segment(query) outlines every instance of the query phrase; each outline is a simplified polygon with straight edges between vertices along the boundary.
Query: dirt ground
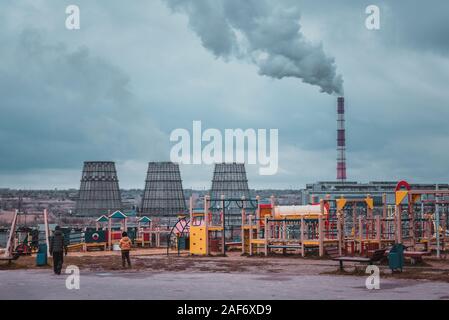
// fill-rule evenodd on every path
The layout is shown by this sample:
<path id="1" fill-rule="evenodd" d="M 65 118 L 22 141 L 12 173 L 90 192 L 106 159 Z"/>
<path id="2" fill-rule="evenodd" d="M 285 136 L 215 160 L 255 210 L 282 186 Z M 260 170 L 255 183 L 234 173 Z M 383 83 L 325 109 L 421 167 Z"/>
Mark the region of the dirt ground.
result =
<path id="1" fill-rule="evenodd" d="M 183 252 L 180 257 L 175 254 L 167 256 L 165 249 L 138 249 L 131 252 L 133 267 L 126 272 L 138 272 L 142 271 L 157 272 L 172 272 L 195 273 L 200 272 L 268 274 L 325 275 L 337 275 L 366 276 L 365 270 L 366 265 L 357 265 L 345 262 L 345 271 L 341 272 L 338 268 L 338 262 L 323 258 L 312 257 L 304 258 L 296 256 L 255 256 L 251 257 L 241 256 L 240 252 L 228 252 L 226 257 L 209 257 L 189 256 L 187 252 Z M 422 264 L 414 265 L 406 263 L 403 273 L 392 273 L 386 264 L 380 264 L 381 276 L 402 279 L 416 279 L 449 282 L 449 260 L 439 260 L 427 256 Z M 64 265 L 77 265 L 81 270 L 97 272 L 122 272 L 120 252 L 101 252 L 70 253 L 65 258 Z M 53 260 L 49 257 L 48 266 L 40 267 L 35 266 L 35 256 L 24 256 L 9 264 L 4 261 L 0 261 L 0 270 L 29 269 L 50 269 Z"/>

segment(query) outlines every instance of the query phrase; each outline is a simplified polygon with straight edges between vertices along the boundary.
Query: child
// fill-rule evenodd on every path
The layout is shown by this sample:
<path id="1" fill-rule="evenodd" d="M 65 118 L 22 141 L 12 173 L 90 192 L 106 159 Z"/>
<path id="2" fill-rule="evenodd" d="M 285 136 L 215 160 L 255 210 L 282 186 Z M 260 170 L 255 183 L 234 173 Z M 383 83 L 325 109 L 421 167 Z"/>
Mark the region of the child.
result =
<path id="1" fill-rule="evenodd" d="M 129 267 L 131 268 L 130 255 L 131 245 L 131 241 L 127 234 L 127 232 L 123 232 L 122 234 L 122 238 L 119 245 L 120 245 L 122 257 L 122 265 L 124 269 L 125 267 L 125 259 L 127 262 Z"/>

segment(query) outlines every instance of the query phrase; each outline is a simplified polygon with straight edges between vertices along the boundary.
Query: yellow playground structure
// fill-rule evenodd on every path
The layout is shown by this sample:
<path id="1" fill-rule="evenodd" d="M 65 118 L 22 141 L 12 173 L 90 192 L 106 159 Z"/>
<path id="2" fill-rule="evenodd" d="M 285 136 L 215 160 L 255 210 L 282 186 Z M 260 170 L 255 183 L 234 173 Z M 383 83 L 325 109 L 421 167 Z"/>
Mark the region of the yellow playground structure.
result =
<path id="1" fill-rule="evenodd" d="M 244 212 L 246 200 L 242 199 L 230 199 L 223 196 L 219 199 L 213 199 L 208 196 L 204 196 L 204 209 L 193 209 L 193 198 L 190 199 L 190 228 L 189 232 L 190 238 L 190 255 L 207 255 L 216 254 L 225 255 L 228 247 L 241 245 L 240 240 L 236 241 L 233 232 L 230 232 L 228 224 L 226 223 L 227 211 L 231 203 L 236 204 Z"/>

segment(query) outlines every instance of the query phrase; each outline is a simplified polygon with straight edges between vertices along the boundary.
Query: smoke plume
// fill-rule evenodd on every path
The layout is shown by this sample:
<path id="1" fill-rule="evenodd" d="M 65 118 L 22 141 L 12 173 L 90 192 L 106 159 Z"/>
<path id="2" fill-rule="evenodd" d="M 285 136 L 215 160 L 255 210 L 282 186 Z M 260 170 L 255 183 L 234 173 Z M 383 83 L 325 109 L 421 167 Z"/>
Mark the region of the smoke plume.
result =
<path id="1" fill-rule="evenodd" d="M 334 59 L 326 55 L 321 44 L 314 44 L 307 40 L 301 31 L 300 18 L 300 12 L 297 4 L 286 4 L 278 0 L 164 0 L 173 11 L 183 13 L 188 16 L 190 25 L 200 38 L 204 47 L 211 51 L 217 56 L 225 59 L 234 58 L 249 60 L 258 66 L 259 74 L 278 79 L 289 77 L 297 78 L 308 84 L 319 86 L 322 92 L 330 94 L 343 94 L 343 78 L 336 73 L 336 67 Z"/>

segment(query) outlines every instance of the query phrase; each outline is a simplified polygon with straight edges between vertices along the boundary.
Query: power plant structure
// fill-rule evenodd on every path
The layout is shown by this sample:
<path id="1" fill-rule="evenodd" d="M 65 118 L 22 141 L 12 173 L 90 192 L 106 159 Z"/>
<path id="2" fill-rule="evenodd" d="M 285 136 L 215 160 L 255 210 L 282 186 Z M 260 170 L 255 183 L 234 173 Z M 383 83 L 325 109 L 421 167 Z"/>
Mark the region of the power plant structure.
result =
<path id="1" fill-rule="evenodd" d="M 121 196 L 119 186 L 119 182 L 116 169 L 114 162 L 104 161 L 88 161 L 84 163 L 78 197 L 76 202 L 75 215 L 80 216 L 99 216 L 111 213 L 122 208 Z"/>
<path id="2" fill-rule="evenodd" d="M 250 194 L 246 172 L 244 164 L 236 163 L 221 163 L 215 165 L 210 194 L 211 199 L 221 199 L 222 195 L 228 199 L 240 199 L 244 197 L 249 200 Z M 226 207 L 226 224 L 231 225 L 241 225 L 241 210 L 235 203 L 231 203 L 227 209 Z M 211 205 L 214 205 L 213 201 Z M 217 205 L 221 205 L 218 202 Z"/>
<path id="3" fill-rule="evenodd" d="M 176 218 L 178 215 L 186 213 L 186 204 L 179 167 L 179 165 L 171 162 L 149 162 L 145 186 L 140 211 L 142 215 L 147 215 L 151 217 L 170 218 Z"/>
<path id="4" fill-rule="evenodd" d="M 346 143 L 345 120 L 345 101 L 344 97 L 339 97 L 337 101 L 337 181 L 344 183 L 347 177 L 346 172 Z"/>

